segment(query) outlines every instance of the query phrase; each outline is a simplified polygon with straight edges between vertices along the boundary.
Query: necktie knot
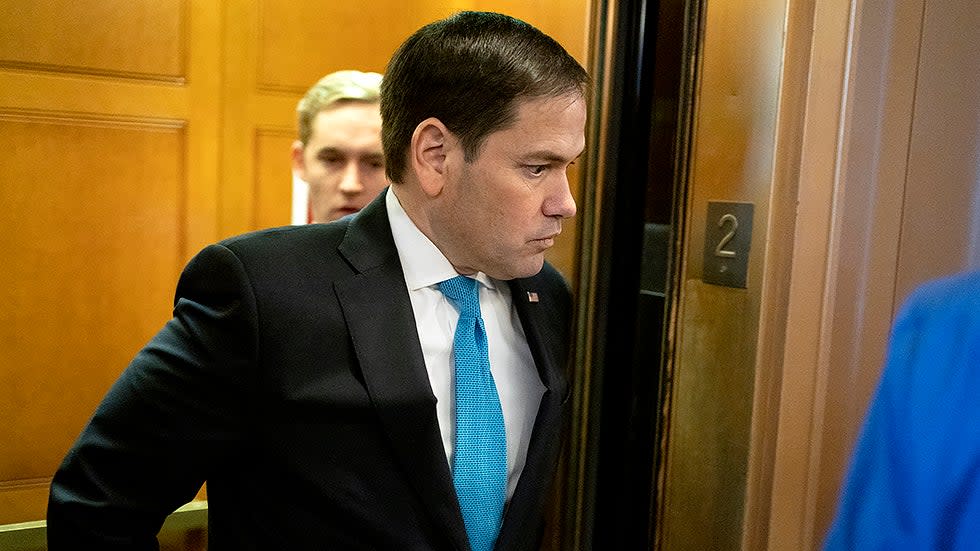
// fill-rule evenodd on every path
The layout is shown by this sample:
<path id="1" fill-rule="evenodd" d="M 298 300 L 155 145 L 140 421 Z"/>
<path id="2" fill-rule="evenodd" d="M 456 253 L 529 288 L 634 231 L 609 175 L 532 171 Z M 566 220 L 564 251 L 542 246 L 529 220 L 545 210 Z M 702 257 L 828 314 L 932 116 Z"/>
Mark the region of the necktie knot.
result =
<path id="1" fill-rule="evenodd" d="M 439 290 L 453 302 L 459 310 L 461 317 L 480 317 L 481 314 L 479 302 L 479 283 L 474 279 L 460 275 L 439 283 Z"/>

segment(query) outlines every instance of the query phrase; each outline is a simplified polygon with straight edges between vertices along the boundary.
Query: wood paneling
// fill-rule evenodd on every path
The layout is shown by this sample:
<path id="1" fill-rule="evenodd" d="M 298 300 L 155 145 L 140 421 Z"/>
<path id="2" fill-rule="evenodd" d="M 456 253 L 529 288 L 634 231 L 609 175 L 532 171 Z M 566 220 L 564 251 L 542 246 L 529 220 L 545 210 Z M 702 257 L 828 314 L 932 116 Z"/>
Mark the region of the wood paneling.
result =
<path id="1" fill-rule="evenodd" d="M 220 5 L 217 1 L 134 1 L 96 2 L 3 2 L 0 24 L 0 147 L 0 246 L 5 253 L 5 267 L 0 273 L 0 346 L 0 523 L 43 520 L 49 477 L 106 390 L 136 352 L 170 315 L 173 288 L 179 269 L 196 250 L 217 238 L 221 56 Z"/>
<path id="2" fill-rule="evenodd" d="M 5 443 L 0 459 L 0 480 L 11 482 L 49 477 L 112 381 L 136 352 L 169 317 L 170 299 L 182 261 L 184 213 L 183 132 L 177 124 L 64 118 L 42 114 L 0 113 L 0 150 L 5 154 L 0 169 L 0 248 L 5 254 L 4 268 L 0 276 L 0 365 L 7 367 L 0 372 L 0 441 Z"/>
<path id="3" fill-rule="evenodd" d="M 558 2 L 498 0 L 387 2 L 368 3 L 342 2 L 325 3 L 314 0 L 259 0 L 257 82 L 259 89 L 284 91 L 301 94 L 314 82 L 326 73 L 347 68 L 383 72 L 388 59 L 401 42 L 422 25 L 464 9 L 499 11 L 528 21 L 559 40 L 580 61 L 584 62 L 587 2 L 580 0 L 561 2 L 560 10 L 566 17 L 555 17 Z M 318 52 L 313 63 L 297 52 Z"/>
<path id="4" fill-rule="evenodd" d="M 584 66 L 587 60 L 587 41 L 586 22 L 589 16 L 590 3 L 583 0 L 473 0 L 466 9 L 502 12 L 530 23 L 558 41 L 573 56 Z"/>
<path id="5" fill-rule="evenodd" d="M 980 134 L 980 30 L 980 10 L 971 2 L 934 2 L 926 2 L 923 17 L 923 31 L 916 85 L 914 113 L 909 144 L 909 168 L 905 183 L 905 199 L 894 307 L 896 311 L 912 290 L 924 281 L 971 268 L 980 268 Z"/>
<path id="6" fill-rule="evenodd" d="M 184 78 L 185 28 L 184 6 L 181 0 L 56 0 L 52 1 L 3 1 L 3 15 L 0 19 L 0 66 L 17 67 L 60 72 L 121 76 L 178 81 Z"/>
<path id="7" fill-rule="evenodd" d="M 747 470 L 754 366 L 753 357 L 743 352 L 757 335 L 750 291 L 708 284 L 689 278 L 684 284 L 685 302 L 681 323 L 684 329 L 674 380 L 670 440 L 666 459 L 667 471 L 663 499 L 664 517 L 662 539 L 664 550 L 714 549 L 737 550 L 742 533 L 744 482 Z"/>
<path id="8" fill-rule="evenodd" d="M 292 179 L 283 177 L 291 172 L 291 163 L 288 153 L 296 135 L 295 130 L 288 128 L 284 129 L 260 129 L 256 132 L 255 145 L 256 176 L 254 197 L 255 203 L 253 210 L 255 214 L 254 226 L 259 227 L 270 227 L 289 224 L 291 216 L 291 203 Z"/>
<path id="9" fill-rule="evenodd" d="M 280 90 L 300 94 L 323 75 L 336 70 L 352 68 L 367 71 L 383 72 L 388 59 L 401 42 L 422 25 L 445 16 L 453 11 L 451 4 L 444 2 L 325 2 L 314 0 L 258 0 L 259 14 L 259 27 L 257 71 L 258 87 L 264 90 Z M 318 52 L 313 60 L 296 52 Z"/>

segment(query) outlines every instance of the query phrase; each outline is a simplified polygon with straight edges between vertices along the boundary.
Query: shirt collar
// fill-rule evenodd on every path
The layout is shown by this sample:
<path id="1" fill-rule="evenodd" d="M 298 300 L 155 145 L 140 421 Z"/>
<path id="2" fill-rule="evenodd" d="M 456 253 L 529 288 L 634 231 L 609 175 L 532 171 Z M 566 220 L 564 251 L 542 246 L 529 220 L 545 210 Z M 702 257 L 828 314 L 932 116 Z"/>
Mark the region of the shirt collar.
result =
<path id="1" fill-rule="evenodd" d="M 393 238 L 399 257 L 408 289 L 412 291 L 435 285 L 459 275 L 445 256 L 417 227 L 404 210 L 391 187 L 386 192 L 386 207 Z M 494 280 L 482 272 L 479 272 L 472 277 L 489 289 L 496 289 Z"/>

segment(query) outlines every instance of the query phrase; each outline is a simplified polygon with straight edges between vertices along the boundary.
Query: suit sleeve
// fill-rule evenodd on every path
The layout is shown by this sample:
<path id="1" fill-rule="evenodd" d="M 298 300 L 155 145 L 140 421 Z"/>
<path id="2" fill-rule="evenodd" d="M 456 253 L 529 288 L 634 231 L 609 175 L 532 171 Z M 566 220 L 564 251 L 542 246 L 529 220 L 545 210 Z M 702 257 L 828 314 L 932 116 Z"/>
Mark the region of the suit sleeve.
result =
<path id="1" fill-rule="evenodd" d="M 246 406 L 257 352 L 256 305 L 245 269 L 237 257 L 222 245 L 212 245 L 195 257 L 185 269 L 178 284 L 173 317 L 137 355 L 108 392 L 54 476 L 49 497 L 47 525 L 48 549 L 157 549 L 156 535 L 168 514 L 192 498 L 213 469 L 220 466 L 223 458 L 235 452 L 249 423 Z"/>

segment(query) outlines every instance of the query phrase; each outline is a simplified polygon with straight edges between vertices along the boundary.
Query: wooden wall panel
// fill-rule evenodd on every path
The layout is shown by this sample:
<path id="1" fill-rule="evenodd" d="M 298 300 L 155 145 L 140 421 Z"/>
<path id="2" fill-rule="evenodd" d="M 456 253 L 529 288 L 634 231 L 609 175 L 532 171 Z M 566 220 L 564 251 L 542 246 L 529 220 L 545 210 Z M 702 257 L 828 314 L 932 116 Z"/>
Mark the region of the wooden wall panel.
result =
<path id="1" fill-rule="evenodd" d="M 382 72 L 389 57 L 403 40 L 422 25 L 445 16 L 454 10 L 450 2 L 401 2 L 393 1 L 371 2 L 323 2 L 315 0 L 259 0 L 259 29 L 258 88 L 266 90 L 280 90 L 301 94 L 324 74 L 341 69 L 355 68 L 361 70 Z"/>
<path id="2" fill-rule="evenodd" d="M 254 226 L 258 228 L 285 225 L 291 221 L 291 206 L 292 180 L 287 176 L 291 174 L 291 159 L 289 154 L 296 132 L 292 128 L 274 129 L 263 128 L 256 131 L 255 144 L 256 179 L 255 184 Z"/>
<path id="3" fill-rule="evenodd" d="M 585 61 L 587 1 L 581 0 L 561 2 L 560 10 L 566 17 L 555 17 L 557 3 L 553 1 L 476 0 L 451 2 L 445 1 L 381 2 L 364 4 L 349 2 L 324 3 L 313 0 L 287 0 L 283 1 L 259 0 L 259 28 L 258 89 L 302 93 L 314 82 L 326 73 L 347 68 L 383 72 L 388 59 L 403 40 L 422 25 L 464 9 L 499 11 L 528 21 L 557 39 L 581 62 Z"/>
<path id="4" fill-rule="evenodd" d="M 185 8 L 182 0 L 56 0 L 44 1 L 3 1 L 3 15 L 0 19 L 0 66 L 17 67 L 73 73 L 114 75 L 167 80 L 181 80 L 185 72 Z"/>
<path id="5" fill-rule="evenodd" d="M 6 481 L 0 481 L 0 525 L 5 524 L 35 521 L 44 518 L 49 490 L 50 477 L 42 479 Z"/>
<path id="6" fill-rule="evenodd" d="M 0 366 L 0 437 L 4 450 L 0 457 L 0 491 L 20 491 L 50 477 L 100 399 L 134 354 L 170 316 L 171 295 L 182 263 L 184 213 L 183 132 L 178 124 L 128 122 L 0 112 L 0 150 L 5 154 L 0 166 L 0 248 L 6 257 L 0 275 Z M 0 523 L 27 520 L 6 517 L 8 510 L 0 507 Z"/>

